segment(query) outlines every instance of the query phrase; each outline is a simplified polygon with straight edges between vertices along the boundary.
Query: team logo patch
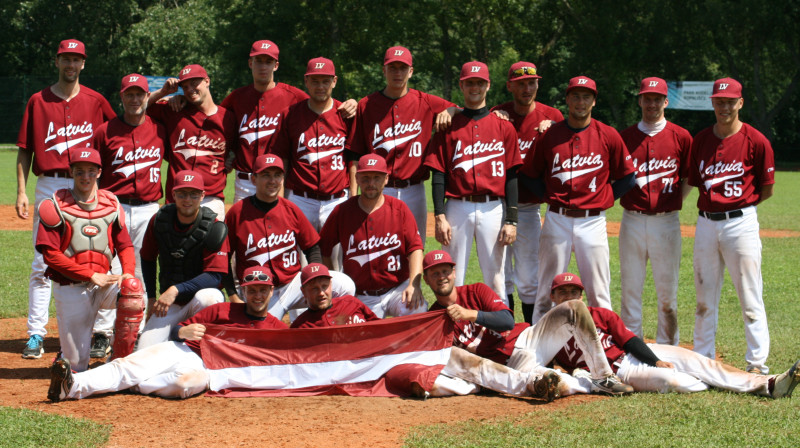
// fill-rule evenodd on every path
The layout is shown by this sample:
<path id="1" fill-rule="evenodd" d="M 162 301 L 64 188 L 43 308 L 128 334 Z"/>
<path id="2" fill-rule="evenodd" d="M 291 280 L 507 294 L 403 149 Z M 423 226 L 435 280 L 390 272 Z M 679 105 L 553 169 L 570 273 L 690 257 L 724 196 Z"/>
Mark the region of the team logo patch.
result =
<path id="1" fill-rule="evenodd" d="M 578 84 L 580 85 L 584 85 L 587 84 L 588 80 L 584 78 L 582 78 L 578 80 Z"/>
<path id="2" fill-rule="evenodd" d="M 185 175 L 184 178 L 184 182 L 191 182 L 193 180 L 195 176 L 191 175 Z"/>
<path id="3" fill-rule="evenodd" d="M 272 157 L 267 157 L 265 160 L 267 161 L 265 162 L 271 164 L 275 162 L 276 158 Z"/>
<path id="4" fill-rule="evenodd" d="M 73 49 L 71 48 L 77 48 L 77 43 L 71 42 L 69 42 L 67 48 Z"/>
<path id="5" fill-rule="evenodd" d="M 567 275 L 568 276 L 564 276 L 565 281 L 572 281 L 574 277 L 575 276 L 571 276 Z"/>
<path id="6" fill-rule="evenodd" d="M 185 75 L 189 74 L 191 72 L 191 68 L 187 68 L 183 70 L 182 69 L 182 74 Z"/>
<path id="7" fill-rule="evenodd" d="M 264 49 L 268 49 L 272 46 L 271 45 L 266 43 L 262 43 L 261 48 Z"/>
<path id="8" fill-rule="evenodd" d="M 82 151 L 80 157 L 81 158 L 88 158 L 90 156 L 91 152 L 89 151 Z"/>
<path id="9" fill-rule="evenodd" d="M 649 83 L 649 87 L 658 87 L 656 86 L 660 83 L 657 81 L 650 81 Z"/>
<path id="10" fill-rule="evenodd" d="M 477 66 L 475 66 L 471 67 L 471 73 L 476 73 L 480 71 L 481 67 Z"/>
<path id="11" fill-rule="evenodd" d="M 729 83 L 720 83 L 719 88 L 719 90 L 726 90 L 729 85 Z"/>
<path id="12" fill-rule="evenodd" d="M 443 259 L 443 254 L 434 254 L 434 261 L 439 261 Z"/>
<path id="13" fill-rule="evenodd" d="M 377 163 L 377 159 L 370 159 L 372 160 L 368 160 L 367 163 L 368 166 L 375 166 Z"/>
<path id="14" fill-rule="evenodd" d="M 315 69 L 323 69 L 325 64 L 326 63 L 317 62 L 319 63 L 315 63 Z"/>
<path id="15" fill-rule="evenodd" d="M 311 268 L 311 272 L 314 273 L 318 272 L 319 270 L 319 266 L 312 266 Z"/>
<path id="16" fill-rule="evenodd" d="M 84 235 L 88 237 L 92 237 L 98 235 L 99 233 L 99 228 L 93 225 L 85 225 L 81 230 L 81 231 Z"/>
<path id="17" fill-rule="evenodd" d="M 395 50 L 394 55 L 397 56 L 401 56 L 404 52 L 405 51 L 399 50 Z"/>
<path id="18" fill-rule="evenodd" d="M 130 76 L 129 78 L 129 82 L 134 82 L 138 81 L 139 77 L 137 76 Z"/>

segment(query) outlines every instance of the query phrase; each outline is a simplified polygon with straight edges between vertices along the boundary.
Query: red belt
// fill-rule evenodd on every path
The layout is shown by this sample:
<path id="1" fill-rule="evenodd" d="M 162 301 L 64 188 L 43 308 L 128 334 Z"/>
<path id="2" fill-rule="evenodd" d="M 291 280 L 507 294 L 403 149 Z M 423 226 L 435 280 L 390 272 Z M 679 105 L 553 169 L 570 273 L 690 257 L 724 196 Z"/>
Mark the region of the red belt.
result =
<path id="1" fill-rule="evenodd" d="M 592 209 L 587 210 L 579 209 L 570 209 L 558 206 L 550 206 L 549 210 L 560 215 L 575 218 L 581 218 L 599 216 L 602 210 Z"/>

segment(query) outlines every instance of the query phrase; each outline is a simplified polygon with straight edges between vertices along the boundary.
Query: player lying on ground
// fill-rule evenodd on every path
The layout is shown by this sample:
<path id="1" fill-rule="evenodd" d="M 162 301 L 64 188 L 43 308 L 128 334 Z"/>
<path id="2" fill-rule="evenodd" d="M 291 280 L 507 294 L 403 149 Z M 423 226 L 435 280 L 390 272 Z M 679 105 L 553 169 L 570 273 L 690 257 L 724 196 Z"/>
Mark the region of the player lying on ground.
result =
<path id="1" fill-rule="evenodd" d="M 131 388 L 142 394 L 151 394 L 168 398 L 187 398 L 205 391 L 208 386 L 208 376 L 200 355 L 200 342 L 205 332 L 205 323 L 241 328 L 270 329 L 286 328 L 285 324 L 268 313 L 267 309 L 273 288 L 271 277 L 253 266 L 245 271 L 242 285 L 246 298 L 246 303 L 220 303 L 209 306 L 194 316 L 173 328 L 169 341 L 150 346 L 125 357 L 84 372 L 73 373 L 69 362 L 63 358 L 58 358 L 51 367 L 51 382 L 48 392 L 48 400 L 59 401 L 69 398 L 78 399 L 98 394 L 118 391 Z"/>
<path id="2" fill-rule="evenodd" d="M 662 344 L 646 344 L 625 327 L 619 315 L 604 308 L 588 307 L 601 339 L 608 361 L 622 380 L 640 392 L 671 392 L 686 393 L 706 390 L 711 386 L 726 390 L 775 398 L 789 397 L 800 380 L 800 360 L 781 375 L 762 375 L 749 373 L 698 354 L 682 347 Z M 562 273 L 554 279 L 551 291 L 551 299 L 557 305 L 568 303 L 583 302 L 583 286 L 579 277 L 570 273 Z M 585 380 L 586 372 L 581 370 L 586 367 L 581 349 L 577 348 L 574 339 L 568 342 L 556 356 L 556 363 L 574 374 L 582 385 L 584 394 L 596 390 Z M 561 376 L 565 381 L 577 389 L 569 377 Z"/>
<path id="3" fill-rule="evenodd" d="M 418 386 L 414 391 L 415 395 L 425 398 L 432 396 L 464 395 L 478 392 L 481 387 L 516 396 L 533 396 L 551 401 L 558 396 L 559 376 L 551 371 L 532 373 L 527 373 L 512 369 L 454 346 L 447 364 L 435 381 L 431 391 L 420 390 Z M 356 324 L 381 319 L 357 298 L 351 295 L 332 298 L 331 274 L 325 265 L 313 263 L 306 266 L 301 273 L 303 295 L 309 308 L 292 323 L 291 328 L 316 328 Z"/>
<path id="4" fill-rule="evenodd" d="M 600 341 L 588 310 L 582 302 L 565 303 L 555 307 L 533 326 L 527 323 L 515 323 L 510 310 L 496 293 L 483 283 L 455 287 L 455 264 L 447 252 L 438 250 L 427 253 L 423 261 L 423 279 L 434 292 L 436 301 L 429 310 L 445 309 L 456 325 L 453 344 L 486 358 L 523 372 L 539 372 L 548 371 L 543 367 L 551 362 L 562 346 L 574 338 L 587 354 L 593 385 L 597 390 L 608 394 L 617 395 L 633 392 L 633 388 L 621 382 L 614 373 L 605 357 Z M 559 387 L 564 394 L 576 393 L 567 389 L 568 385 L 564 385 Z"/>

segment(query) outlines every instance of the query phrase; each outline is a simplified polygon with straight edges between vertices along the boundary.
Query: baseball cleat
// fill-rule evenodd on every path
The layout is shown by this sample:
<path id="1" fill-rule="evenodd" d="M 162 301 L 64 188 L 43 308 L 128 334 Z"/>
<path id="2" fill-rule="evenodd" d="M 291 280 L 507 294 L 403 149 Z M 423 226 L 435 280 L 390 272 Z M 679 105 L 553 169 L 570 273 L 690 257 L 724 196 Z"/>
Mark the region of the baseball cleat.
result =
<path id="1" fill-rule="evenodd" d="M 800 381 L 800 361 L 797 361 L 792 367 L 785 372 L 776 376 L 774 382 L 774 387 L 771 395 L 774 398 L 786 398 L 791 397 L 793 390 Z"/>
<path id="2" fill-rule="evenodd" d="M 560 383 L 560 377 L 555 371 L 549 371 L 540 376 L 534 377 L 533 375 L 529 380 L 527 387 L 530 396 L 543 399 L 550 402 L 560 397 L 560 391 L 559 387 Z"/>
<path id="3" fill-rule="evenodd" d="M 22 358 L 29 359 L 40 359 L 44 352 L 43 344 L 43 340 L 42 336 L 38 335 L 31 335 L 22 353 Z"/>
<path id="4" fill-rule="evenodd" d="M 749 373 L 757 375 L 763 375 L 764 373 L 759 367 L 751 366 L 746 369 L 746 372 Z"/>
<path id="5" fill-rule="evenodd" d="M 47 398 L 53 402 L 58 402 L 64 400 L 67 396 L 73 384 L 73 380 L 71 368 L 69 361 L 60 357 L 55 360 L 50 369 L 51 375 L 51 382 L 48 391 Z"/>
<path id="6" fill-rule="evenodd" d="M 109 339 L 106 335 L 99 333 L 94 333 L 92 340 L 92 344 L 90 352 L 90 358 L 106 358 L 110 354 L 111 350 L 111 345 Z"/>
<path id="7" fill-rule="evenodd" d="M 610 395 L 621 395 L 633 393 L 634 389 L 629 385 L 622 383 L 620 379 L 615 375 L 611 375 L 604 378 L 592 380 L 593 387 L 599 392 Z"/>

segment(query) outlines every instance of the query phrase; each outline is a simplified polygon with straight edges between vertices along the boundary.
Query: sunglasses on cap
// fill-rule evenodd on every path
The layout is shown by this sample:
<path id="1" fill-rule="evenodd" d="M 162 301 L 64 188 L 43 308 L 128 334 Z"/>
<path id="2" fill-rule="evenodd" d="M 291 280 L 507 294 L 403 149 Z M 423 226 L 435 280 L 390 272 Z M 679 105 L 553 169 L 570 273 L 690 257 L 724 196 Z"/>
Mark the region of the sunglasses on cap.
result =
<path id="1" fill-rule="evenodd" d="M 248 274 L 244 276 L 244 282 L 247 283 L 255 281 L 259 281 L 264 282 L 270 281 L 270 279 L 269 275 L 263 273 L 260 273 L 256 274 Z"/>
<path id="2" fill-rule="evenodd" d="M 533 75 L 537 75 L 535 67 L 522 67 L 517 69 L 512 72 L 514 76 Z"/>

